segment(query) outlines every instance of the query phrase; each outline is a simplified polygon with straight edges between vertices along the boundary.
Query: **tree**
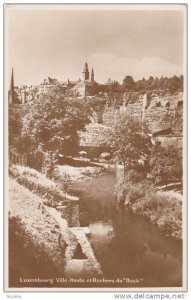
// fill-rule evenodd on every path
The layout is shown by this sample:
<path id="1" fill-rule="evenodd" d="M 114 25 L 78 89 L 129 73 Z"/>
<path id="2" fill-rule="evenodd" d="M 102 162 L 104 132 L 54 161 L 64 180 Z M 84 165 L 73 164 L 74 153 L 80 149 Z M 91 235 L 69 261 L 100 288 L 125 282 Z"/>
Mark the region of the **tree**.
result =
<path id="1" fill-rule="evenodd" d="M 88 103 L 85 99 L 83 100 L 67 99 L 61 91 L 56 88 L 52 90 L 47 94 L 43 94 L 40 98 L 33 102 L 33 104 L 23 118 L 22 135 L 30 137 L 32 141 L 36 146 L 40 144 L 43 146 L 43 150 L 47 151 L 64 150 L 68 152 L 72 151 L 78 144 L 78 130 L 84 130 L 85 125 L 89 122 L 90 109 Z"/>
<path id="2" fill-rule="evenodd" d="M 121 86 L 118 81 L 115 81 L 115 79 L 112 83 L 111 88 L 111 92 L 115 93 L 116 92 L 121 92 Z"/>
<path id="3" fill-rule="evenodd" d="M 174 77 L 168 79 L 167 83 L 167 87 L 171 93 L 176 92 L 174 91 L 179 91 L 183 89 L 183 82 L 182 78 L 176 76 L 172 76 Z"/>
<path id="4" fill-rule="evenodd" d="M 20 110 L 15 107 L 9 106 L 9 132 L 10 142 L 11 144 L 12 140 L 11 138 L 16 136 L 19 135 L 20 135 L 21 127 L 21 114 Z"/>
<path id="5" fill-rule="evenodd" d="M 27 136 L 23 137 L 21 136 L 22 124 L 22 119 L 23 117 L 26 113 L 28 109 L 28 105 L 24 105 L 20 106 L 10 104 L 9 107 L 8 121 L 9 123 L 9 146 L 14 149 L 14 151 L 18 153 L 23 154 L 29 151 L 30 151 L 31 147 L 30 140 Z"/>
<path id="6" fill-rule="evenodd" d="M 129 170 L 134 169 L 139 170 L 137 169 L 145 170 L 144 164 L 149 157 L 151 144 L 150 139 L 147 134 L 148 130 L 145 125 L 146 124 L 141 123 L 138 119 L 130 116 L 126 113 L 119 115 L 119 116 L 115 126 L 111 132 L 109 138 L 109 142 L 113 150 L 114 157 L 116 158 L 117 162 L 122 163 L 124 167 L 124 175 L 126 175 Z"/>
<path id="7" fill-rule="evenodd" d="M 153 151 L 151 158 L 151 177 L 153 181 L 156 185 L 161 184 L 165 184 L 166 186 L 170 183 L 176 182 L 182 180 L 182 150 L 172 145 L 171 146 L 163 147 L 159 145 L 154 148 Z"/>
<path id="8" fill-rule="evenodd" d="M 134 87 L 135 85 L 135 90 L 138 91 L 144 91 L 146 87 L 145 79 L 144 78 L 141 80 L 136 81 Z"/>
<path id="9" fill-rule="evenodd" d="M 133 77 L 128 75 L 129 76 L 126 76 L 123 80 L 122 87 L 124 91 L 127 90 L 132 90 L 134 87 L 134 81 Z"/>

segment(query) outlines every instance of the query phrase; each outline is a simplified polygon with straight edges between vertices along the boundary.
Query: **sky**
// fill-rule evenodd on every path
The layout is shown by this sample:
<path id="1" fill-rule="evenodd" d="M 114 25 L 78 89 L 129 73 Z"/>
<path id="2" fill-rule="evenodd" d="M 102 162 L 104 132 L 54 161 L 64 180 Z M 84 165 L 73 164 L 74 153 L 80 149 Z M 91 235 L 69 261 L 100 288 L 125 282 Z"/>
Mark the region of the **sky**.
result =
<path id="1" fill-rule="evenodd" d="M 31 10 L 28 5 L 10 5 L 5 12 L 5 53 L 7 76 L 9 81 L 12 67 L 14 68 L 15 85 L 20 86 L 24 84 L 30 85 L 39 84 L 48 76 L 64 81 L 68 79 L 75 80 L 82 78 L 82 72 L 85 62 L 89 64 L 89 69 L 94 68 L 95 80 L 100 83 L 105 83 L 109 78 L 121 82 L 126 75 L 131 75 L 135 80 L 152 76 L 170 76 L 183 74 L 183 58 L 184 50 L 183 46 L 184 24 L 184 15 L 183 4 L 178 11 L 173 5 L 167 10 L 165 6 L 161 10 L 156 10 L 156 6 L 149 9 L 132 9 L 121 7 L 112 11 L 100 5 L 97 9 L 87 9 L 81 5 L 80 9 L 68 9 L 64 5 L 59 9 L 55 6 L 33 6 Z"/>

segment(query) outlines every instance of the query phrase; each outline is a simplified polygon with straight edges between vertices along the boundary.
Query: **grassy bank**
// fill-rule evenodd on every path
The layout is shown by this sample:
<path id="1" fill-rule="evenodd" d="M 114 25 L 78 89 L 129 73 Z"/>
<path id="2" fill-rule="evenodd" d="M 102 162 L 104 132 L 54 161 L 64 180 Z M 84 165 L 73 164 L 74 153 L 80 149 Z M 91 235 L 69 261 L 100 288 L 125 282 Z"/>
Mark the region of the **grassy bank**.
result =
<path id="1" fill-rule="evenodd" d="M 181 197 L 177 197 L 175 193 L 170 194 L 170 193 L 157 192 L 152 184 L 147 180 L 139 182 L 132 182 L 127 179 L 121 178 L 116 186 L 115 192 L 119 202 L 125 205 L 136 214 L 142 215 L 149 219 L 149 221 L 155 224 L 165 232 L 165 234 L 181 239 L 182 235 L 182 204 Z"/>
<path id="2" fill-rule="evenodd" d="M 70 195 L 65 192 L 66 191 L 61 190 L 59 186 L 55 181 L 48 178 L 47 177 L 36 170 L 25 166 L 16 165 L 12 165 L 9 169 L 10 175 L 14 177 L 18 183 L 19 183 L 24 186 L 31 191 L 35 193 L 44 199 L 45 199 L 48 205 L 53 206 L 57 204 L 66 200 L 76 201 L 79 199 L 78 198 Z"/>

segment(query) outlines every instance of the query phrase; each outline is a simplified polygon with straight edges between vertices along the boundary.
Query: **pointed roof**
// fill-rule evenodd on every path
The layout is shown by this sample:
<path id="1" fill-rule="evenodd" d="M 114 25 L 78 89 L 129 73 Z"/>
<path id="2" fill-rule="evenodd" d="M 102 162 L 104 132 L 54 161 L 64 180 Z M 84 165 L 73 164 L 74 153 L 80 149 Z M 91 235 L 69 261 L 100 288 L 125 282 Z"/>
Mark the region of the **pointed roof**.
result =
<path id="1" fill-rule="evenodd" d="M 8 93 L 9 97 L 9 103 L 14 103 L 15 102 L 14 95 L 14 74 L 13 69 L 12 67 L 11 80 L 10 85 L 10 89 Z"/>
<path id="2" fill-rule="evenodd" d="M 12 90 L 13 89 L 14 91 L 14 72 L 12 67 L 11 79 L 10 90 Z"/>
<path id="3" fill-rule="evenodd" d="M 88 71 L 88 66 L 87 61 L 84 66 L 84 72 Z"/>

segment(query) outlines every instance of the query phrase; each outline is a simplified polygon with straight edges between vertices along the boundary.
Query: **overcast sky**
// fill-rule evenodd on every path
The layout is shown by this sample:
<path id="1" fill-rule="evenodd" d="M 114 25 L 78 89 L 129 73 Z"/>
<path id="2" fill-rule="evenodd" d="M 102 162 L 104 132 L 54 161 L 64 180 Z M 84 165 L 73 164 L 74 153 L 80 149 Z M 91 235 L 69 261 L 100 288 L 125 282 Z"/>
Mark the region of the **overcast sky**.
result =
<path id="1" fill-rule="evenodd" d="M 26 5 L 24 9 L 15 9 L 14 6 L 7 9 L 6 16 L 6 27 L 7 47 L 6 52 L 8 64 L 8 78 L 10 78 L 10 71 L 12 67 L 14 68 L 15 80 L 15 85 L 30 84 L 36 84 L 41 82 L 49 76 L 64 81 L 68 79 L 76 80 L 80 77 L 85 62 L 88 62 L 89 68 L 94 67 L 95 75 L 95 80 L 101 83 L 105 82 L 110 78 L 117 80 L 121 82 L 125 75 L 131 75 L 136 79 L 152 76 L 167 76 L 183 74 L 183 47 L 184 17 L 183 10 L 174 10 L 172 5 L 170 10 L 97 10 L 81 10 L 59 10 L 52 6 L 44 9 L 37 9 L 29 10 Z"/>

